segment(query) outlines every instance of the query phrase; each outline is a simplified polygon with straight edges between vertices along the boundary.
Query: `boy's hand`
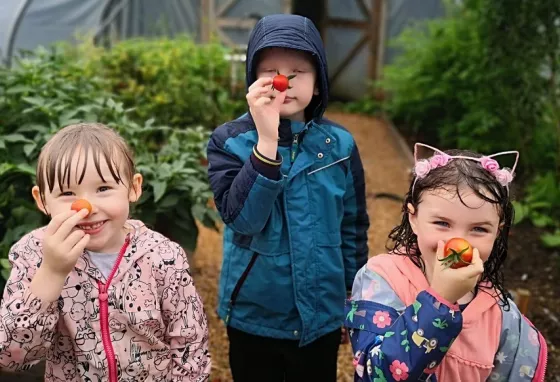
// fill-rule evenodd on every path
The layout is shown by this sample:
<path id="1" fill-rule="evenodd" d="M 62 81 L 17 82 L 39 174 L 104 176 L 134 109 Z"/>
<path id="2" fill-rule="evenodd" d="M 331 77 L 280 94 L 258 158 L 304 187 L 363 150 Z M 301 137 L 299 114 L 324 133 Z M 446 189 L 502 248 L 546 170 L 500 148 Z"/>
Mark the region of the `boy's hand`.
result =
<path id="1" fill-rule="evenodd" d="M 273 77 L 264 77 L 256 80 L 250 87 L 246 97 L 252 117 L 255 123 L 259 138 L 257 149 L 264 155 L 270 158 L 275 158 L 278 144 L 278 131 L 280 119 L 280 109 L 286 97 L 286 92 L 276 92 L 274 97 L 271 88 Z"/>
<path id="2" fill-rule="evenodd" d="M 77 212 L 71 210 L 57 215 L 51 220 L 46 229 L 43 244 L 43 257 L 42 268 L 59 277 L 65 277 L 71 272 L 89 241 L 90 236 L 85 234 L 83 230 L 75 229 L 76 225 L 88 214 L 87 208 Z"/>
<path id="3" fill-rule="evenodd" d="M 450 268 L 445 268 L 444 263 L 440 261 L 443 257 L 444 242 L 439 240 L 438 246 L 432 279 L 431 287 L 444 298 L 451 303 L 455 304 L 459 299 L 474 289 L 480 277 L 484 270 L 484 265 L 480 257 L 478 249 L 474 248 L 472 261 L 470 265 L 456 269 Z"/>

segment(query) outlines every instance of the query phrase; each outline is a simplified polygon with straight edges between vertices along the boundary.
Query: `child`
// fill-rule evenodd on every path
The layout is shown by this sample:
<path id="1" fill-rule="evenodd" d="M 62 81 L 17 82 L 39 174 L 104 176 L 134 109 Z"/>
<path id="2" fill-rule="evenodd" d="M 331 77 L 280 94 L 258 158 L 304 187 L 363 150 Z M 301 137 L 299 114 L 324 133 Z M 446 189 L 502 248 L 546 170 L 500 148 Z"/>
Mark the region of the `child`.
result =
<path id="1" fill-rule="evenodd" d="M 412 185 L 405 199 L 403 221 L 390 233 L 394 244 L 391 253 L 372 257 L 358 273 L 354 282 L 351 299 L 347 301 L 345 324 L 349 329 L 353 349 L 356 381 L 437 381 L 471 382 L 482 381 L 544 381 L 547 351 L 544 339 L 527 319 L 518 310 L 504 286 L 502 267 L 507 256 L 508 236 L 514 213 L 508 190 L 517 163 L 518 153 L 513 151 L 486 156 L 459 150 L 444 152 L 419 143 L 415 147 L 416 163 Z M 471 245 L 456 246 L 458 253 L 472 245 L 471 264 L 457 269 L 449 267 L 451 260 L 443 261 L 444 243 L 453 238 L 463 238 Z M 504 154 L 516 154 L 514 169 L 501 168 L 494 158 Z M 430 159 L 418 160 L 417 148 L 424 146 L 437 152 Z"/>
<path id="2" fill-rule="evenodd" d="M 217 207 L 225 224 L 223 262 L 219 294 L 219 315 L 226 322 L 230 344 L 230 366 L 235 381 L 284 381 L 307 380 L 336 381 L 337 350 L 341 340 L 345 298 L 357 271 L 368 260 L 367 233 L 369 225 L 365 199 L 364 173 L 356 144 L 348 131 L 323 117 L 328 98 L 327 63 L 320 34 L 309 19 L 295 15 L 264 16 L 256 25 L 249 40 L 246 64 L 248 113 L 217 128 L 213 133 L 208 146 L 209 176 Z M 287 91 L 271 90 L 276 72 L 291 77 Z"/>
<path id="3" fill-rule="evenodd" d="M 46 381 L 56 382 L 68 380 L 93 381 L 205 381 L 209 377 L 210 367 L 207 320 L 191 277 L 185 253 L 180 246 L 136 220 L 128 220 L 129 204 L 138 200 L 141 194 L 142 176 L 136 173 L 131 153 L 127 145 L 117 133 L 101 124 L 85 123 L 65 127 L 53 136 L 41 151 L 37 167 L 37 185 L 33 187 L 32 194 L 40 210 L 52 218 L 49 224 L 26 235 L 13 246 L 9 254 L 12 269 L 3 297 L 0 314 L 0 367 L 15 371 L 26 370 L 46 357 Z M 78 199 L 88 199 L 93 209 L 71 210 L 71 205 Z"/>

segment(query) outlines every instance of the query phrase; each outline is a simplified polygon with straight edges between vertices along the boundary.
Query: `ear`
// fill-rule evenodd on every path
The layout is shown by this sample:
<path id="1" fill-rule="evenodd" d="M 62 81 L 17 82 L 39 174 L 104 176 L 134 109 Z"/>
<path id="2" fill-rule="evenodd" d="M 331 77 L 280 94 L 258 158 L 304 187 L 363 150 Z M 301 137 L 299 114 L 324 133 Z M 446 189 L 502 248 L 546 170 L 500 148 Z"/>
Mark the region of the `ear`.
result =
<path id="1" fill-rule="evenodd" d="M 137 173 L 133 177 L 131 186 L 129 192 L 129 202 L 133 203 L 138 201 L 142 194 L 142 188 L 143 178 L 141 174 Z"/>
<path id="2" fill-rule="evenodd" d="M 35 185 L 32 189 L 32 195 L 39 210 L 45 214 L 45 215 L 49 215 L 46 206 L 41 198 L 41 195 L 39 187 Z"/>
<path id="3" fill-rule="evenodd" d="M 408 217 L 409 223 L 415 235 L 416 233 L 417 235 L 417 224 L 418 226 L 417 220 L 417 216 L 415 207 L 410 203 L 407 204 L 408 213 Z"/>
<path id="4" fill-rule="evenodd" d="M 319 93 L 319 89 L 317 85 L 315 85 L 313 93 L 313 95 L 317 96 L 318 94 L 319 96 L 320 91 Z"/>

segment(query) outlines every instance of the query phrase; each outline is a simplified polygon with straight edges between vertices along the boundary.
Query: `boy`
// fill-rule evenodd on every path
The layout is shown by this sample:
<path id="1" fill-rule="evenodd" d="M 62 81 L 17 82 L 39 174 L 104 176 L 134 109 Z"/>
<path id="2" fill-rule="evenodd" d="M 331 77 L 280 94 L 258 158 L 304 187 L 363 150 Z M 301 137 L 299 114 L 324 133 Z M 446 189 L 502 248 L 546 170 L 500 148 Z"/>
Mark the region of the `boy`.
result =
<path id="1" fill-rule="evenodd" d="M 336 381 L 337 358 L 346 292 L 351 290 L 356 271 L 366 263 L 368 255 L 367 236 L 369 221 L 366 209 L 364 175 L 357 147 L 350 133 L 334 123 L 323 118 L 328 99 L 327 63 L 320 35 L 310 19 L 294 15 L 273 15 L 262 18 L 256 25 L 249 39 L 246 66 L 248 113 L 217 128 L 212 134 L 208 148 L 208 173 L 216 204 L 225 225 L 223 262 L 219 293 L 219 315 L 226 322 L 230 344 L 230 367 L 235 381 Z M 283 92 L 272 89 L 272 79 L 278 72 L 290 77 L 290 88 Z"/>

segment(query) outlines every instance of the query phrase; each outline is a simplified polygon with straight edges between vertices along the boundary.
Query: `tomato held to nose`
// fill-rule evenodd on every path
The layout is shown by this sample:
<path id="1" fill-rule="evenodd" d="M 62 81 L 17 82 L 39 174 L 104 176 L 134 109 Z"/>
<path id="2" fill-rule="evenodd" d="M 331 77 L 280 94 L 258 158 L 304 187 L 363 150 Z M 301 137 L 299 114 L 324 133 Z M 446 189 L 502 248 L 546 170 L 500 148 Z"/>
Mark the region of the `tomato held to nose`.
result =
<path id="1" fill-rule="evenodd" d="M 473 255 L 473 249 L 470 243 L 466 240 L 462 238 L 452 238 L 446 242 L 443 255 L 444 259 L 439 259 L 445 264 L 446 268 L 450 267 L 454 269 L 462 268 L 471 264 Z"/>
<path id="2" fill-rule="evenodd" d="M 78 212 L 82 210 L 83 209 L 87 209 L 88 211 L 88 215 L 90 214 L 92 210 L 92 206 L 87 200 L 83 199 L 79 199 L 72 203 L 71 208 L 73 210 Z"/>

